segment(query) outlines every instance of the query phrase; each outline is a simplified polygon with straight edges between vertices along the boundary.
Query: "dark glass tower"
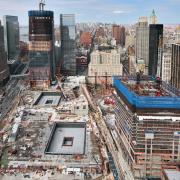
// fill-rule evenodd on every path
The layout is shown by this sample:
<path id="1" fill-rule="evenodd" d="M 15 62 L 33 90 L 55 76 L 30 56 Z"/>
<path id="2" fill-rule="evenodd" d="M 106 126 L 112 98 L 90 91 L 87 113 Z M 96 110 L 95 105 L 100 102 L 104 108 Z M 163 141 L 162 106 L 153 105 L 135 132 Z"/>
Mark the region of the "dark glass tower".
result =
<path id="1" fill-rule="evenodd" d="M 5 15 L 7 16 L 3 16 L 4 32 L 5 49 L 5 52 L 6 50 L 8 60 L 16 60 L 18 59 L 19 51 L 19 25 L 18 18 L 17 16 L 13 16 Z"/>
<path id="2" fill-rule="evenodd" d="M 161 70 L 160 72 L 162 61 L 162 57 L 163 39 L 163 25 L 161 24 L 150 24 L 149 27 L 149 69 L 148 71 L 150 76 L 157 76 L 155 75 L 161 76 Z"/>
<path id="3" fill-rule="evenodd" d="M 0 87 L 4 85 L 8 80 L 9 78 L 9 69 L 7 64 L 7 60 L 5 51 L 4 42 L 4 30 L 2 25 L 1 27 L 1 20 L 0 22 Z"/>
<path id="4" fill-rule="evenodd" d="M 75 15 L 73 14 L 61 14 L 60 17 L 60 23 L 61 41 L 61 74 L 63 75 L 67 75 L 71 76 L 76 75 L 76 64 L 75 47 L 75 38 L 76 34 L 75 21 Z"/>
<path id="5" fill-rule="evenodd" d="M 55 80 L 55 72 L 54 51 L 54 13 L 51 11 L 44 11 L 43 8 L 43 4 L 40 3 L 40 10 L 38 11 L 29 11 L 29 57 L 30 63 L 29 67 L 30 75 L 30 83 L 31 87 L 40 88 L 46 88 L 50 86 Z"/>

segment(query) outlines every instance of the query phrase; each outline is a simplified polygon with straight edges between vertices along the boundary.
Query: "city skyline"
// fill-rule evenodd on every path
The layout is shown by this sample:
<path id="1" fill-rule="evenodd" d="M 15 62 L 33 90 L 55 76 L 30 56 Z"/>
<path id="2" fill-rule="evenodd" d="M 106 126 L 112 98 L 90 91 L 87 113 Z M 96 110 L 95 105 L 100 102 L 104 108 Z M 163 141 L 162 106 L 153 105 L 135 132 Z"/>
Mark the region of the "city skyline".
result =
<path id="1" fill-rule="evenodd" d="M 55 25 L 59 25 L 59 14 L 66 14 L 72 13 L 76 15 L 76 22 L 103 22 L 110 23 L 129 24 L 133 24 L 137 22 L 139 16 L 145 16 L 150 17 L 152 11 L 154 8 L 158 18 L 158 23 L 169 24 L 178 24 L 179 22 L 178 17 L 180 16 L 180 12 L 177 10 L 180 5 L 180 0 L 161 0 L 157 1 L 153 0 L 149 1 L 139 0 L 128 0 L 124 1 L 112 0 L 96 1 L 98 0 L 85 0 L 87 1 L 79 0 L 67 0 L 69 1 L 63 0 L 60 1 L 56 0 L 46 0 L 46 5 L 45 9 L 54 11 L 55 15 Z M 0 0 L 1 5 L 0 8 L 0 17 L 2 18 L 3 15 L 14 15 L 19 17 L 20 26 L 24 26 L 28 25 L 28 16 L 27 11 L 33 9 L 38 9 L 38 0 L 31 0 L 27 1 L 21 0 Z"/>

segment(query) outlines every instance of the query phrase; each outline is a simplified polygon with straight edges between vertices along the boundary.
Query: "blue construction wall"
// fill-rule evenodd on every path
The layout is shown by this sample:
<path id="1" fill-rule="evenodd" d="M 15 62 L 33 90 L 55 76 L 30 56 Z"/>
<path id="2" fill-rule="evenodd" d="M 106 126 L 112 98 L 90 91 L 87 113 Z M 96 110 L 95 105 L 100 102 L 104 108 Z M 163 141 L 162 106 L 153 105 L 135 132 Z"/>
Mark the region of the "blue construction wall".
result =
<path id="1" fill-rule="evenodd" d="M 121 82 L 117 77 L 113 77 L 113 84 L 116 89 L 122 94 L 131 105 L 136 107 L 137 108 L 162 108 L 167 109 L 169 108 L 180 109 L 180 96 L 178 97 L 155 97 L 139 96 L 134 93 L 135 92 L 130 92 Z"/>

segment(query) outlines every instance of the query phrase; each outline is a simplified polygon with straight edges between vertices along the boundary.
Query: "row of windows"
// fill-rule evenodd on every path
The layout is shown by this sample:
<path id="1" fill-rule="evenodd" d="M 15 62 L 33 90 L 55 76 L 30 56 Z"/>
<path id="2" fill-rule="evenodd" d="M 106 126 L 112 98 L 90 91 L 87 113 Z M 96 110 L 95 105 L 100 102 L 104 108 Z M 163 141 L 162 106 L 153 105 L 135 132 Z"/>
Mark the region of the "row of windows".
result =
<path id="1" fill-rule="evenodd" d="M 35 17 L 35 19 L 51 19 L 51 17 Z"/>

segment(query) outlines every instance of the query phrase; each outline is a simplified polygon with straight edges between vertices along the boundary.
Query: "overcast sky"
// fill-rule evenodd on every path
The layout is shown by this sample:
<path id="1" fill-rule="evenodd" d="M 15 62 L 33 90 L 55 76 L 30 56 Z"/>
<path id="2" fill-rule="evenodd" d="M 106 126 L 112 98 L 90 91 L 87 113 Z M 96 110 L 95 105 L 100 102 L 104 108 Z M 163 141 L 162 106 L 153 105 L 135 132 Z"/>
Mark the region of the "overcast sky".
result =
<path id="1" fill-rule="evenodd" d="M 149 16 L 154 8 L 158 17 L 158 22 L 165 24 L 180 24 L 180 0 L 46 0 L 46 5 L 45 9 L 54 11 L 55 15 L 55 24 L 58 25 L 59 23 L 59 14 L 64 13 L 72 13 L 76 14 L 76 22 L 106 22 L 124 24 L 131 24 L 137 21 L 139 16 Z M 20 26 L 24 25 L 28 25 L 28 10 L 38 9 L 38 4 L 39 0 L 0 0 L 0 18 L 4 15 L 17 15 L 19 18 Z"/>

